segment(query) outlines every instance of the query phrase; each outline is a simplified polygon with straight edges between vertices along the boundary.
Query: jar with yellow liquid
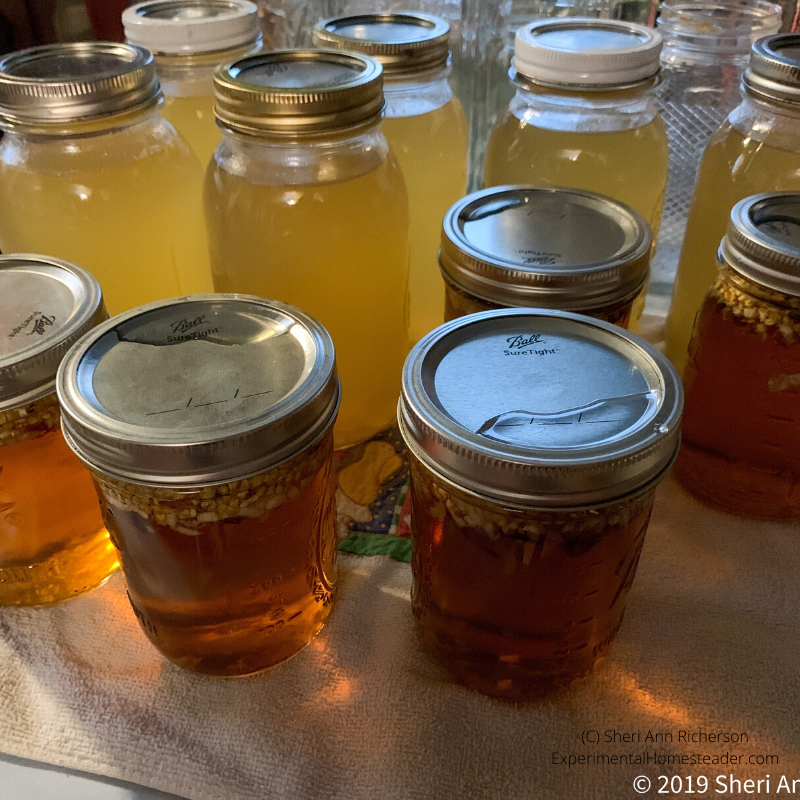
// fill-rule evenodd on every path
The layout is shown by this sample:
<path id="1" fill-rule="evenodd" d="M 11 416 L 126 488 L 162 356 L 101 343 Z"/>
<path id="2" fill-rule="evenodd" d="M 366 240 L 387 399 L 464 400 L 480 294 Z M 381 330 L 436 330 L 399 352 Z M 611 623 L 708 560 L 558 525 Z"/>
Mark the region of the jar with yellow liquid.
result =
<path id="1" fill-rule="evenodd" d="M 154 54 L 157 72 L 165 100 L 162 114 L 194 150 L 203 168 L 207 165 L 221 138 L 214 116 L 213 74 L 217 66 L 240 58 L 261 47 L 261 35 L 256 5 L 248 0 L 153 0 L 128 7 L 123 13 L 122 20 L 127 41 L 148 49 Z"/>
<path id="2" fill-rule="evenodd" d="M 298 307 L 317 318 L 333 336 L 342 388 L 342 403 L 334 433 L 337 448 L 365 440 L 393 422 L 399 392 L 401 371 L 407 350 L 408 232 L 408 200 L 402 174 L 380 129 L 383 100 L 381 65 L 369 56 L 322 50 L 262 53 L 217 69 L 215 113 L 225 134 L 206 175 L 205 200 L 215 290 L 222 292 L 242 292 L 277 299 Z"/>
<path id="3" fill-rule="evenodd" d="M 668 141 L 652 92 L 659 73 L 660 33 L 641 25 L 619 21 L 573 18 L 542 20 L 522 26 L 516 33 L 514 62 L 509 73 L 517 92 L 507 108 L 498 118 L 488 144 L 484 176 L 484 186 L 524 183 L 585 189 L 619 200 L 640 213 L 648 222 L 656 239 L 667 181 Z"/>
<path id="4" fill-rule="evenodd" d="M 800 34 L 777 34 L 757 41 L 752 47 L 750 63 L 742 82 L 743 99 L 711 139 L 703 155 L 691 204 L 666 326 L 666 353 L 680 372 L 687 362 L 687 350 L 695 316 L 706 293 L 716 278 L 716 254 L 727 227 L 732 207 L 741 200 L 757 193 L 782 190 L 800 190 Z"/>
<path id="5" fill-rule="evenodd" d="M 84 334 L 106 318 L 100 288 L 91 275 L 76 266 L 42 255 L 5 255 L 0 258 L 0 606 L 50 605 L 77 596 L 103 582 L 119 563 L 102 520 L 91 477 L 65 443 L 60 427 L 60 412 L 55 388 L 57 368 L 68 349 Z"/>
<path id="6" fill-rule="evenodd" d="M 0 60 L 0 127 L 5 133 L 0 144 L 0 249 L 4 252 L 41 252 L 79 264 L 93 273 L 101 284 L 108 309 L 112 314 L 152 300 L 212 288 L 201 202 L 202 173 L 197 158 L 158 112 L 162 99 L 151 54 L 136 46 L 98 42 L 41 46 L 7 55 Z"/>
<path id="7" fill-rule="evenodd" d="M 410 215 L 410 337 L 412 344 L 443 322 L 444 286 L 436 263 L 443 215 L 466 191 L 469 147 L 467 122 L 463 107 L 449 85 L 449 23 L 427 14 L 403 12 L 364 14 L 325 20 L 315 25 L 314 42 L 320 46 L 366 53 L 383 65 L 386 108 L 382 129 L 401 167 L 409 195 Z"/>

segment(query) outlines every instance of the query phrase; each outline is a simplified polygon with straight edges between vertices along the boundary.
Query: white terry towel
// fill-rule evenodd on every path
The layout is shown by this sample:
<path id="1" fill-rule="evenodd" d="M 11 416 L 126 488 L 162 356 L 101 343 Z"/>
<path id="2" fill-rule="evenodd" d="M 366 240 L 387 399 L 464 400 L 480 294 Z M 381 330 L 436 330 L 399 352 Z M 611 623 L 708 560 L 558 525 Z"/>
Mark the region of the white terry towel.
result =
<path id="1" fill-rule="evenodd" d="M 128 605 L 120 575 L 85 597 L 49 610 L 0 610 L 0 751 L 126 780 L 198 800 L 264 800 L 272 797 L 371 800 L 514 798 L 615 800 L 637 797 L 631 782 L 641 774 L 654 782 L 646 796 L 657 797 L 658 775 L 709 778 L 708 797 L 746 796 L 743 790 L 722 793 L 715 777 L 758 780 L 769 774 L 773 797 L 782 774 L 800 781 L 800 524 L 756 523 L 708 510 L 668 480 L 660 489 L 623 626 L 609 654 L 590 679 L 571 692 L 524 708 L 499 703 L 455 685 L 419 648 L 409 607 L 410 567 L 382 557 L 343 557 L 338 604 L 325 631 L 297 657 L 264 675 L 234 681 L 200 677 L 166 663 L 145 640 Z M 754 757 L 777 756 L 778 763 L 750 765 L 562 764 L 559 758 L 638 754 Z M 746 734 L 748 742 L 680 742 L 680 732 Z M 604 742 L 607 733 L 639 734 L 640 742 Z M 673 734 L 673 743 L 646 743 L 647 732 Z M 600 744 L 585 741 L 592 730 L 599 732 Z"/>

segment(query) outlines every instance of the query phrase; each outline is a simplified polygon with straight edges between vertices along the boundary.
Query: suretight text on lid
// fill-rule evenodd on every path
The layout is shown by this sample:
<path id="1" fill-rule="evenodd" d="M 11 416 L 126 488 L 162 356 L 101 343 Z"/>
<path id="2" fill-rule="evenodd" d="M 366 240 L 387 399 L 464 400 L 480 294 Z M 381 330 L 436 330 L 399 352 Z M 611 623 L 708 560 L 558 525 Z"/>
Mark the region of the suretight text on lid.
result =
<path id="1" fill-rule="evenodd" d="M 70 353 L 59 372 L 58 385 L 65 435 L 78 456 L 105 473 L 128 481 L 176 486 L 219 482 L 259 472 L 285 460 L 315 441 L 330 427 L 338 409 L 339 393 L 332 341 L 323 327 L 304 312 L 282 303 L 246 295 L 200 295 L 155 303 L 118 316 L 91 332 Z"/>
<path id="2" fill-rule="evenodd" d="M 532 309 L 503 309 L 465 316 L 440 327 L 418 342 L 405 363 L 399 413 L 401 432 L 414 453 L 431 468 L 459 486 L 513 506 L 581 506 L 621 497 L 659 477 L 671 464 L 678 449 L 682 396 L 680 380 L 666 358 L 648 343 L 614 325 L 567 312 Z"/>
<path id="3" fill-rule="evenodd" d="M 84 333 L 106 317 L 99 285 L 91 274 L 77 266 L 48 256 L 22 254 L 0 256 L 0 408 L 29 402 L 53 391 L 57 369 L 66 352 Z"/>

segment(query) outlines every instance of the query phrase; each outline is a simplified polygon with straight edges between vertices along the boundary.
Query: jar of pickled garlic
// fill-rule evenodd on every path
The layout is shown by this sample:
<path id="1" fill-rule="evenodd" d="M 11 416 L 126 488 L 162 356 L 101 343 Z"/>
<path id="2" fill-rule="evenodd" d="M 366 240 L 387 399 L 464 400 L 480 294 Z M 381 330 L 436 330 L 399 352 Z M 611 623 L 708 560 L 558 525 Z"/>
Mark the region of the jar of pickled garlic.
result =
<path id="1" fill-rule="evenodd" d="M 184 668 L 213 675 L 236 676 L 258 672 L 291 657 L 313 638 L 328 618 L 337 577 L 335 524 L 332 489 L 332 427 L 340 399 L 332 343 L 322 325 L 286 304 L 242 295 L 204 295 L 156 303 L 117 316 L 82 339 L 68 355 L 58 375 L 58 391 L 63 410 L 63 427 L 68 443 L 93 473 L 106 525 L 119 554 L 131 604 L 145 634 L 165 657 Z"/>
<path id="2" fill-rule="evenodd" d="M 413 545 L 413 612 L 425 644 L 458 682 L 487 694 L 510 700 L 526 700 L 569 685 L 590 673 L 612 642 L 620 626 L 648 524 L 655 491 L 673 461 L 679 445 L 682 392 L 678 376 L 665 357 L 641 339 L 609 323 L 566 312 L 528 309 L 504 309 L 475 314 L 446 323 L 417 343 L 406 361 L 398 415 L 402 435 L 410 451 Z"/>
<path id="3" fill-rule="evenodd" d="M 487 147 L 484 186 L 521 183 L 580 188 L 606 195 L 631 206 L 649 222 L 655 238 L 659 227 L 667 179 L 668 151 L 667 137 L 652 91 L 658 79 L 661 36 L 657 31 L 629 22 L 593 19 L 569 18 L 540 20 L 523 26 L 516 32 L 514 57 L 509 74 L 517 92 L 507 108 L 497 119 Z"/>
<path id="4" fill-rule="evenodd" d="M 727 226 L 731 209 L 738 201 L 757 193 L 780 190 L 800 191 L 800 34 L 778 34 L 757 40 L 752 46 L 749 67 L 745 71 L 742 83 L 743 100 L 711 138 L 703 154 L 689 211 L 666 327 L 666 352 L 679 371 L 683 371 L 695 315 L 708 289 L 716 278 L 716 253 Z"/>
<path id="5" fill-rule="evenodd" d="M 537 188 L 526 186 L 500 186 L 473 193 L 455 203 L 444 217 L 440 255 L 441 272 L 446 288 L 445 317 L 448 321 L 464 315 L 497 308 L 520 307 L 551 308 L 579 312 L 631 329 L 637 324 L 644 305 L 644 294 L 649 272 L 652 237 L 649 226 L 642 216 L 623 204 L 595 193 L 573 189 Z"/>
<path id="6" fill-rule="evenodd" d="M 0 605 L 48 605 L 72 598 L 101 584 L 118 565 L 117 556 L 102 521 L 90 475 L 65 444 L 59 425 L 59 408 L 55 390 L 55 377 L 60 362 L 72 344 L 106 318 L 100 287 L 92 276 L 76 266 L 42 255 L 0 255 Z"/>
<path id="7" fill-rule="evenodd" d="M 409 248 L 408 200 L 402 174 L 380 129 L 383 101 L 381 65 L 368 56 L 321 50 L 272 52 L 243 59 L 216 71 L 216 113 L 224 136 L 206 176 L 205 199 L 215 289 L 222 292 L 247 292 L 295 304 L 321 321 L 333 338 L 343 390 L 342 406 L 334 432 L 337 448 L 367 439 L 394 422 L 402 366 L 408 347 L 407 331 Z"/>
<path id="8" fill-rule="evenodd" d="M 194 150 L 203 168 L 207 166 L 221 138 L 213 113 L 214 98 L 213 75 L 217 66 L 242 57 L 259 49 L 261 45 L 261 34 L 256 5 L 248 0 L 150 0 L 124 9 L 122 20 L 127 42 L 149 49 L 155 57 L 156 69 L 165 99 L 162 114 Z"/>
<path id="9" fill-rule="evenodd" d="M 466 114 L 449 83 L 449 25 L 445 20 L 421 13 L 401 12 L 362 14 L 325 20 L 314 26 L 314 42 L 319 46 L 354 51 L 372 56 L 383 65 L 386 107 L 382 129 L 402 170 L 409 196 L 410 212 L 410 338 L 412 343 L 441 323 L 444 292 L 436 261 L 442 219 L 448 208 L 466 192 L 469 142 Z"/>
<path id="10" fill-rule="evenodd" d="M 746 198 L 732 208 L 727 233 L 719 250 L 718 277 L 706 295 L 695 322 L 685 373 L 686 409 L 683 424 L 683 447 L 676 466 L 676 476 L 686 489 L 702 500 L 731 513 L 758 518 L 800 518 L 800 193 L 769 193 Z"/>
<path id="11" fill-rule="evenodd" d="M 158 114 L 162 98 L 151 54 L 141 48 L 122 44 L 89 42 L 43 46 L 7 55 L 0 59 L 0 128 L 5 132 L 0 143 L 0 248 L 4 252 L 42 252 L 76 263 L 91 271 L 101 284 L 110 314 L 156 299 L 212 289 L 201 203 L 202 170 L 187 145 Z"/>

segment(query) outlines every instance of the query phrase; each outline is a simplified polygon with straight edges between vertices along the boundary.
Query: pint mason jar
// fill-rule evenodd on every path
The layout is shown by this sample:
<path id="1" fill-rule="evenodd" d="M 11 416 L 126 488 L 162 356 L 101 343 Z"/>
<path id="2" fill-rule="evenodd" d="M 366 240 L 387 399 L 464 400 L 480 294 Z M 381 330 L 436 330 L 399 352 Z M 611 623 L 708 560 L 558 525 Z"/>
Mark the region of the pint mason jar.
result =
<path id="1" fill-rule="evenodd" d="M 455 203 L 444 216 L 439 261 L 446 289 L 445 312 L 446 322 L 464 315 L 497 308 L 520 307 L 551 308 L 581 313 L 631 329 L 637 324 L 644 305 L 644 294 L 649 272 L 652 236 L 646 220 L 623 204 L 600 195 L 576 189 L 554 189 L 504 185 L 473 193 Z"/>
<path id="2" fill-rule="evenodd" d="M 425 644 L 456 680 L 483 693 L 510 700 L 527 700 L 568 685 L 591 672 L 618 632 L 649 520 L 655 490 L 674 459 L 679 445 L 682 392 L 678 376 L 665 357 L 644 341 L 615 325 L 566 312 L 528 309 L 506 309 L 475 314 L 445 324 L 418 342 L 406 361 L 398 415 L 401 432 L 410 452 L 413 550 L 412 609 Z"/>
<path id="3" fill-rule="evenodd" d="M 59 425 L 60 416 L 54 383 L 59 363 L 72 344 L 106 318 L 100 288 L 92 276 L 76 266 L 46 256 L 6 255 L 0 257 L 0 605 L 48 605 L 72 598 L 102 583 L 119 564 L 97 505 L 90 475 L 65 444 Z"/>
<path id="4" fill-rule="evenodd" d="M 648 221 L 655 238 L 659 227 L 667 178 L 668 152 L 667 137 L 652 92 L 658 78 L 661 37 L 656 31 L 633 23 L 575 18 L 537 21 L 521 27 L 516 33 L 514 62 L 509 74 L 517 92 L 507 108 L 498 118 L 488 143 L 484 175 L 484 186 L 522 183 L 580 188 L 606 195 L 632 207 Z"/>
<path id="5" fill-rule="evenodd" d="M 355 51 L 372 56 L 383 65 L 386 107 L 382 129 L 402 170 L 409 196 L 410 212 L 410 337 L 412 344 L 442 322 L 444 290 L 436 262 L 442 219 L 447 209 L 466 192 L 469 146 L 466 115 L 449 82 L 449 24 L 442 19 L 419 13 L 402 12 L 365 14 L 324 20 L 314 27 L 314 41 L 318 46 Z"/>
<path id="6" fill-rule="evenodd" d="M 343 386 L 343 399 L 335 434 L 337 448 L 367 439 L 393 422 L 403 362 L 408 348 L 407 330 L 409 249 L 408 236 L 408 201 L 402 175 L 379 127 L 384 103 L 380 64 L 368 56 L 332 51 L 279 51 L 250 57 L 216 71 L 216 114 L 225 135 L 206 174 L 205 198 L 215 290 L 252 293 L 292 303 L 319 319 L 331 335 L 337 350 L 337 366 Z"/>
<path id="7" fill-rule="evenodd" d="M 0 60 L 0 127 L 5 132 L 0 145 L 0 248 L 4 252 L 42 252 L 74 262 L 89 270 L 100 281 L 108 311 L 113 314 L 154 299 L 212 289 L 201 203 L 202 173 L 196 158 L 158 111 L 161 95 L 151 54 L 141 48 L 122 44 L 91 42 L 43 46 L 7 55 Z"/>
<path id="8" fill-rule="evenodd" d="M 800 193 L 766 193 L 741 200 L 731 211 L 728 229 L 719 251 L 718 276 L 706 295 L 695 322 L 685 373 L 686 409 L 683 424 L 683 447 L 676 466 L 676 477 L 695 497 L 731 513 L 760 518 L 800 518 Z"/>
<path id="9" fill-rule="evenodd" d="M 752 46 L 749 66 L 742 81 L 743 99 L 710 140 L 702 158 L 688 216 L 666 327 L 666 354 L 681 372 L 686 364 L 688 344 L 695 316 L 705 294 L 716 277 L 716 253 L 727 226 L 732 207 L 742 199 L 758 193 L 780 190 L 800 190 L 800 38 L 799 34 L 779 34 L 761 39 Z"/>
<path id="10" fill-rule="evenodd" d="M 658 24 L 664 41 L 660 57 L 662 81 L 655 93 L 669 140 L 669 176 L 657 248 L 653 258 L 650 294 L 665 313 L 671 290 L 686 225 L 686 220 L 702 154 L 709 140 L 740 100 L 739 88 L 742 74 L 747 64 L 752 43 L 763 36 L 777 33 L 780 27 L 782 10 L 780 6 L 767 0 L 671 0 L 660 5 Z"/>
<path id="11" fill-rule="evenodd" d="M 162 116 L 170 122 L 193 149 L 204 169 L 207 165 L 221 138 L 213 113 L 214 98 L 213 75 L 217 66 L 242 57 L 261 48 L 261 34 L 256 5 L 246 0 L 151 0 L 126 8 L 122 15 L 126 41 L 150 50 L 154 54 L 157 73 L 165 99 Z"/>
<path id="12" fill-rule="evenodd" d="M 58 375 L 58 390 L 67 442 L 93 473 L 106 524 L 119 554 L 131 604 L 145 634 L 164 656 L 184 668 L 213 675 L 234 676 L 256 673 L 291 657 L 313 638 L 328 617 L 336 581 L 336 545 L 332 487 L 332 427 L 340 398 L 331 339 L 316 321 L 286 304 L 240 295 L 204 295 L 156 303 L 117 316 L 82 339 L 68 355 Z"/>

